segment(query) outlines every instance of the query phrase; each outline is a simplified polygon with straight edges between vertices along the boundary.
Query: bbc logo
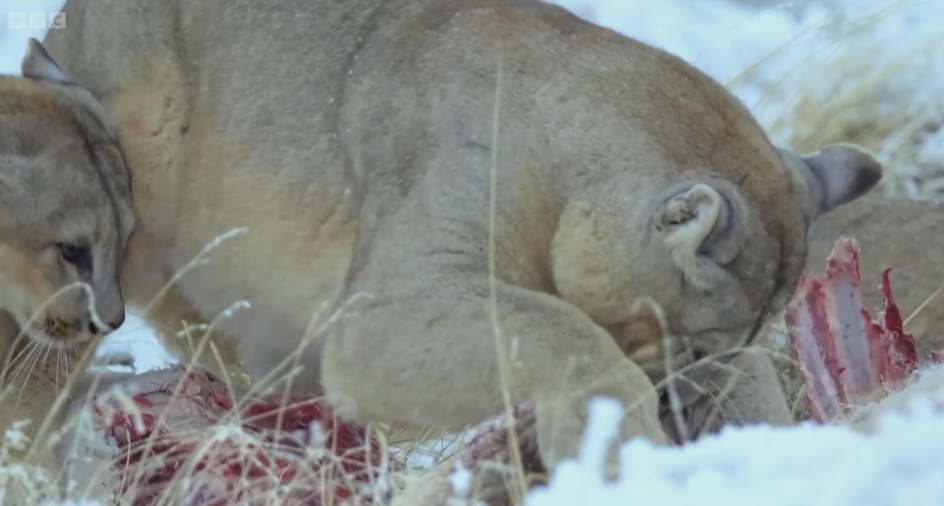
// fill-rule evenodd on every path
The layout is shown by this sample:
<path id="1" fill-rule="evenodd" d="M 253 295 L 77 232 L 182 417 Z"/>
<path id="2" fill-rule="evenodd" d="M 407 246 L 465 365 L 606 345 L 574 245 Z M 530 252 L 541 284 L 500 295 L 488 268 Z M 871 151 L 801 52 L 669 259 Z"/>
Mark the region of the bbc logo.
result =
<path id="1" fill-rule="evenodd" d="M 65 13 L 57 12 L 45 13 L 47 12 L 13 12 L 8 14 L 8 28 L 11 30 L 25 30 L 64 29 L 66 26 L 66 17 Z"/>

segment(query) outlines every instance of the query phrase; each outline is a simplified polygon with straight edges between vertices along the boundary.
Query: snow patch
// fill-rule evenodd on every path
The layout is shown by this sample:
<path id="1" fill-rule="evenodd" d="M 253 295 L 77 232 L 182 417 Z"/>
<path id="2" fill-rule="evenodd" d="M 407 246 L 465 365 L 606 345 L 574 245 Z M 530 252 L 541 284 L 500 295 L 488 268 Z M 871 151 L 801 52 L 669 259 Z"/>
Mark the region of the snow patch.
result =
<path id="1" fill-rule="evenodd" d="M 932 395 L 914 397 L 903 410 L 883 413 L 870 434 L 856 432 L 841 426 L 819 426 L 809 422 L 790 428 L 776 428 L 764 425 L 728 428 L 681 448 L 659 448 L 642 439 L 633 440 L 623 446 L 621 453 L 622 468 L 619 480 L 605 484 L 597 471 L 601 460 L 590 461 L 583 455 L 577 460 L 563 463 L 548 485 L 533 489 L 525 501 L 525 506 L 563 506 L 583 503 L 598 506 L 648 505 L 669 506 L 703 505 L 708 506 L 802 506 L 883 506 L 944 505 L 944 442 L 939 434 L 944 418 L 942 389 L 937 389 Z M 585 445 L 598 446 L 606 443 L 616 424 L 616 418 L 602 412 L 604 407 L 611 409 L 616 403 L 600 400 L 591 411 L 591 424 L 606 424 L 608 430 L 593 430 L 585 440 Z"/>

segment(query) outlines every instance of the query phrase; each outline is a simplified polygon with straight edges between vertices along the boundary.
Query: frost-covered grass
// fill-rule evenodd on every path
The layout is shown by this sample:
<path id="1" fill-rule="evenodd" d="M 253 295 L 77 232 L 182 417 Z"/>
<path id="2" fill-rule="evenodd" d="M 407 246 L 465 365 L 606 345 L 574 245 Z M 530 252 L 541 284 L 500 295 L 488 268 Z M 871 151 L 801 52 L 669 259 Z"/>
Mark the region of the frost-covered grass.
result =
<path id="1" fill-rule="evenodd" d="M 0 504 L 4 505 L 19 506 L 23 504 L 42 504 L 42 506 L 67 506 L 67 503 L 61 503 L 57 500 L 61 498 L 57 491 L 57 477 L 40 466 L 24 463 L 21 456 L 23 452 L 27 451 L 31 443 L 30 439 L 25 435 L 24 430 L 28 422 L 24 420 L 16 422 L 10 427 L 5 428 L 0 437 Z"/>
<path id="2" fill-rule="evenodd" d="M 772 2 L 721 0 L 551 0 L 586 19 L 675 53 L 727 85 L 755 114 L 777 143 L 807 152 L 829 142 L 852 141 L 873 149 L 890 169 L 884 183 L 891 196 L 940 199 L 944 194 L 944 133 L 942 126 L 944 86 L 944 0 L 814 0 L 777 7 L 758 7 Z M 772 505 L 944 505 L 944 439 L 938 435 L 944 424 L 944 414 L 929 403 L 940 402 L 941 382 L 921 384 L 919 399 L 909 408 L 900 395 L 888 400 L 903 410 L 886 416 L 868 436 L 842 427 L 818 427 L 808 424 L 783 430 L 762 426 L 728 430 L 682 448 L 658 449 L 638 440 L 624 447 L 624 476 L 615 484 L 603 484 L 595 472 L 598 459 L 593 450 L 612 428 L 605 400 L 598 404 L 588 446 L 581 459 L 565 466 L 544 490 L 533 491 L 526 502 L 529 506 L 634 504 Z M 0 3 L 0 72 L 17 73 L 28 35 L 41 37 L 43 30 L 10 31 L 6 23 L 7 12 L 53 11 L 63 0 L 5 0 Z M 105 351 L 133 351 L 139 371 L 168 363 L 152 333 L 138 319 L 130 318 Z M 0 464 L 0 479 L 20 470 Z"/>

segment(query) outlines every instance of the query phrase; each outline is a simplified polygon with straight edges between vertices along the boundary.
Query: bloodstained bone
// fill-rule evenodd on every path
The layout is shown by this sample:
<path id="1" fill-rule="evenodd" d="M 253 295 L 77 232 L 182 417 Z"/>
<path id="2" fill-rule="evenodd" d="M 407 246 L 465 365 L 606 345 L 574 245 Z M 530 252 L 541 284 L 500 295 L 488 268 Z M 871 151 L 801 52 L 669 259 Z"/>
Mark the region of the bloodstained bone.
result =
<path id="1" fill-rule="evenodd" d="M 836 242 L 827 262 L 827 271 L 824 277 L 802 276 L 798 289 L 785 314 L 790 344 L 796 356 L 806 389 L 806 401 L 812 418 L 823 425 L 842 417 L 845 407 L 862 406 L 880 399 L 890 392 L 901 388 L 920 365 L 914 337 L 904 331 L 902 316 L 893 298 L 889 278 L 890 268 L 882 272 L 882 288 L 884 308 L 875 320 L 863 306 L 859 265 L 859 248 L 854 239 L 841 237 Z"/>

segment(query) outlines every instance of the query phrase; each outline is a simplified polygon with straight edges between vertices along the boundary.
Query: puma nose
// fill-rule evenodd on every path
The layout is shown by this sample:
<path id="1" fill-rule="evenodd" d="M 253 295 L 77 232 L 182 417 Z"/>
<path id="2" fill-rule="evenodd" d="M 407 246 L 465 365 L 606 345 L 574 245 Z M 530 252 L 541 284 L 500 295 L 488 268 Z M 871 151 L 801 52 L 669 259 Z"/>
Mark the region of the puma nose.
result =
<path id="1" fill-rule="evenodd" d="M 116 331 L 121 327 L 125 320 L 125 313 L 123 310 L 118 317 L 108 323 L 111 331 Z"/>

